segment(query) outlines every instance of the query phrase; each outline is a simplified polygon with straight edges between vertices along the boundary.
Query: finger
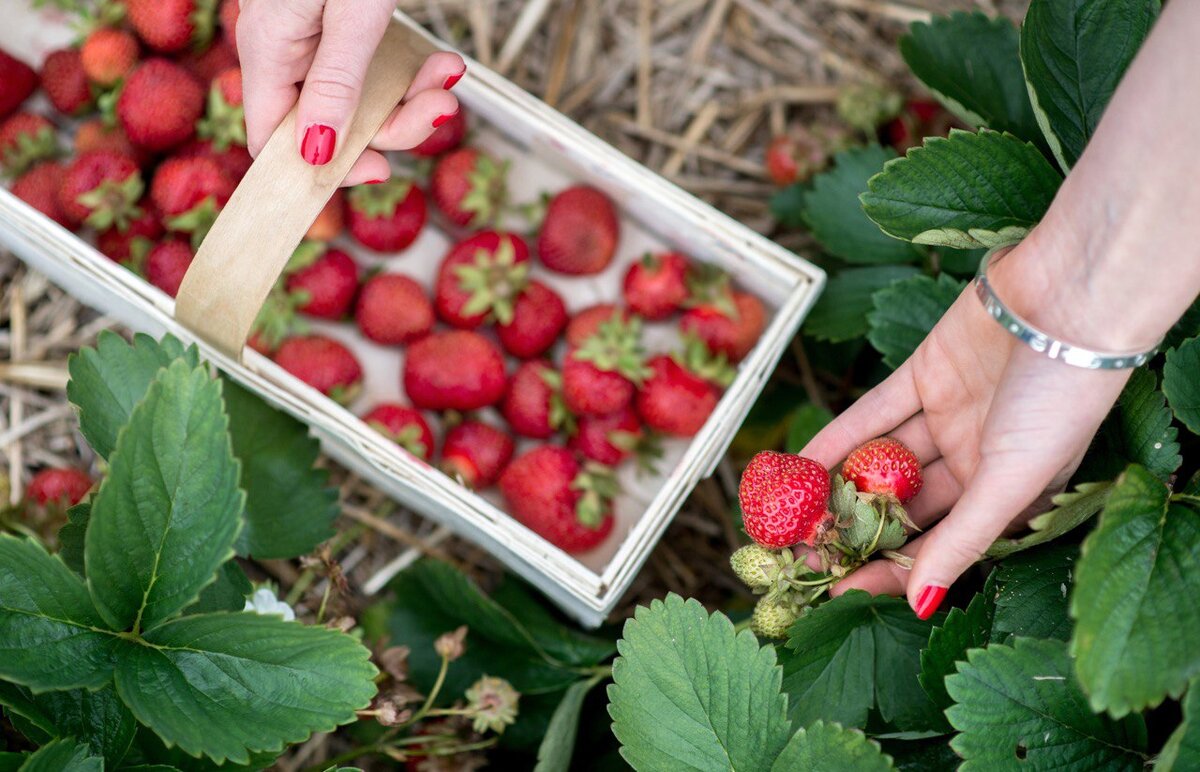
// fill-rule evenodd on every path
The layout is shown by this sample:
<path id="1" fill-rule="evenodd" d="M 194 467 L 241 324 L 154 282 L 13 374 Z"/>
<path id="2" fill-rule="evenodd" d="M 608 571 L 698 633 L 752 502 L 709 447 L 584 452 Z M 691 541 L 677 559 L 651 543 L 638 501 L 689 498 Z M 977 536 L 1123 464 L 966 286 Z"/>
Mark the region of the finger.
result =
<path id="1" fill-rule="evenodd" d="M 889 436 L 898 441 L 913 451 L 918 460 L 923 467 L 932 463 L 942 456 L 929 428 L 925 413 L 921 412 L 908 419 L 893 431 L 889 432 Z"/>
<path id="2" fill-rule="evenodd" d="M 961 484 L 945 461 L 939 460 L 924 468 L 922 472 L 924 481 L 921 491 L 905 508 L 910 518 L 918 527 L 925 529 L 953 507 L 962 495 L 963 489 Z"/>
<path id="3" fill-rule="evenodd" d="M 237 33 L 243 79 L 243 99 L 247 132 L 247 147 L 252 156 L 257 156 L 271 134 L 295 104 L 299 93 L 296 84 L 303 80 L 311 65 L 313 53 L 311 39 L 320 29 L 321 0 L 255 0 L 254 4 L 245 4 L 240 13 Z"/>
<path id="4" fill-rule="evenodd" d="M 919 411 L 921 404 L 909 362 L 906 362 L 885 380 L 860 398 L 816 435 L 802 451 L 802 455 L 813 459 L 830 468 L 836 466 L 855 448 L 864 442 L 889 432 Z"/>
<path id="5" fill-rule="evenodd" d="M 338 138 L 343 136 L 360 98 L 366 71 L 390 19 L 392 4 L 383 0 L 326 0 L 322 20 L 321 38 L 299 97 L 296 140 L 301 156 L 311 165 L 323 165 L 331 160 L 336 150 Z"/>
<path id="6" fill-rule="evenodd" d="M 342 182 L 342 186 L 353 186 L 363 184 L 374 184 L 383 182 L 390 178 L 391 174 L 390 164 L 384 155 L 374 150 L 365 150 Z"/>
<path id="7" fill-rule="evenodd" d="M 899 596 L 905 592 L 909 571 L 895 562 L 885 558 L 878 558 L 867 563 L 830 588 L 830 597 L 837 597 L 850 590 L 856 589 L 863 590 L 873 595 L 888 595 Z M 899 550 L 904 554 L 910 554 L 906 550 L 909 544 Z M 912 550 L 917 550 L 916 544 L 919 539 L 914 540 Z"/>
<path id="8" fill-rule="evenodd" d="M 414 147 L 424 141 L 439 126 L 458 112 L 459 108 L 457 100 L 451 93 L 438 89 L 432 89 L 415 94 L 408 102 L 396 108 L 372 141 L 371 147 L 381 150 L 404 150 Z"/>
<path id="9" fill-rule="evenodd" d="M 419 93 L 429 90 L 449 90 L 466 74 L 466 64 L 460 55 L 450 52 L 437 52 L 430 55 L 419 70 L 402 101 L 407 101 Z"/>

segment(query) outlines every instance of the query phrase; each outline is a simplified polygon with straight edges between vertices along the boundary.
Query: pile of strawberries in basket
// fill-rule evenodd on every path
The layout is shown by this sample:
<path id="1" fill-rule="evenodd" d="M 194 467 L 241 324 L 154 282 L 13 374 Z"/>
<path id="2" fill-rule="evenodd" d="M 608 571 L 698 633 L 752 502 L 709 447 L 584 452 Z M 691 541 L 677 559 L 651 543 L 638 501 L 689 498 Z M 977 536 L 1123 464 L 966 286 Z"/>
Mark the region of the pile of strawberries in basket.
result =
<path id="1" fill-rule="evenodd" d="M 690 437 L 699 431 L 733 376 L 732 366 L 752 349 L 764 328 L 766 312 L 757 297 L 733 288 L 727 275 L 675 253 L 648 254 L 628 267 L 620 299 L 571 312 L 563 298 L 534 273 L 587 277 L 605 270 L 619 254 L 620 223 L 612 201 L 587 185 L 568 187 L 536 206 L 514 206 L 507 200 L 506 163 L 469 144 L 465 111 L 458 112 L 418 147 L 393 159 L 399 172 L 390 180 L 337 193 L 314 223 L 260 316 L 251 345 L 305 382 L 346 405 L 356 398 L 364 369 L 352 350 L 330 336 L 314 334 L 304 320 L 344 321 L 378 346 L 405 348 L 394 402 L 372 406 L 361 418 L 411 453 L 476 490 L 499 484 L 512 515 L 563 549 L 577 553 L 598 545 L 613 528 L 614 467 L 629 459 L 651 462 L 658 436 Z M 90 235 L 100 250 L 173 297 L 199 243 L 249 166 L 235 35 L 237 0 L 224 0 L 215 14 L 193 1 L 113 0 L 87 26 L 78 46 L 50 53 L 39 72 L 0 50 L 0 159 L 13 193 L 64 226 Z M 454 239 L 429 288 L 403 272 L 404 254 L 430 220 Z M 644 323 L 677 324 L 677 350 L 652 355 L 642 342 Z M 361 247 L 387 263 L 367 271 L 352 252 Z M 439 455 L 428 418 L 433 414 L 445 428 Z M 523 212 L 527 227 L 498 231 L 516 212 Z M 39 114 L 38 83 L 54 112 Z M 531 448 L 514 459 L 517 438 L 529 438 Z"/>

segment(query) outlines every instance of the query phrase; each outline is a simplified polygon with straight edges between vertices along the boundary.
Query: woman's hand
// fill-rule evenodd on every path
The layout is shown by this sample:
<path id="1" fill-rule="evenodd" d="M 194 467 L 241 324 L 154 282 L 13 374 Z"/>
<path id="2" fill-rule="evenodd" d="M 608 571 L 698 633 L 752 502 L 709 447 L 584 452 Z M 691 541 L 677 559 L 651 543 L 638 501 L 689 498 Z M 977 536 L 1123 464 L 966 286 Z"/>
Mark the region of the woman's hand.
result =
<path id="1" fill-rule="evenodd" d="M 310 164 L 322 165 L 330 160 L 358 104 L 365 73 L 394 10 L 394 0 L 243 0 L 237 27 L 237 40 L 243 73 L 245 110 L 249 152 L 255 157 L 290 109 L 298 102 L 296 149 Z M 411 148 L 428 137 L 439 118 L 458 112 L 457 99 L 448 91 L 466 71 L 460 55 L 441 52 L 431 55 L 420 70 L 402 102 L 389 117 L 367 151 L 362 154 L 344 180 L 346 185 L 387 179 L 391 172 L 387 161 L 379 151 Z"/>

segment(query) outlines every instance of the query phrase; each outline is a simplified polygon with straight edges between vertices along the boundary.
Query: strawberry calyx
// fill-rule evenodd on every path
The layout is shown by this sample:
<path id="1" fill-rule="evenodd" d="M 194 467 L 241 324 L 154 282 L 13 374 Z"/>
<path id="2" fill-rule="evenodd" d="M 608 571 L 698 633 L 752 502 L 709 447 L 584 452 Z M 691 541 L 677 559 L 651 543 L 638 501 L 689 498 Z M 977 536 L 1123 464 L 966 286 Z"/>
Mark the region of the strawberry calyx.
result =
<path id="1" fill-rule="evenodd" d="M 277 349 L 287 338 L 308 333 L 308 324 L 298 315 L 298 309 L 307 303 L 309 299 L 306 292 L 288 292 L 281 280 L 271 290 L 252 327 L 251 335 L 258 338 L 271 350 Z"/>
<path id="2" fill-rule="evenodd" d="M 620 494 L 621 489 L 612 468 L 595 462 L 588 462 L 570 485 L 572 490 L 582 492 L 575 506 L 575 513 L 578 520 L 584 526 L 595 529 L 599 527 L 610 512 L 612 501 Z"/>
<path id="3" fill-rule="evenodd" d="M 117 27 L 123 22 L 126 16 L 126 6 L 122 0 L 99 0 L 99 2 L 88 4 L 84 7 L 75 9 L 77 13 L 75 19 L 73 27 L 78 36 L 78 41 L 82 42 L 91 32 L 103 27 Z"/>
<path id="4" fill-rule="evenodd" d="M 470 225 L 474 228 L 482 228 L 496 221 L 506 205 L 508 199 L 506 180 L 509 167 L 509 161 L 497 161 L 487 154 L 479 153 L 472 169 L 466 176 L 471 188 L 458 205 L 461 210 L 472 214 Z"/>
<path id="5" fill-rule="evenodd" d="M 660 434 L 653 432 L 632 432 L 617 429 L 607 433 L 608 442 L 619 450 L 632 456 L 635 461 L 639 474 L 657 474 L 657 463 L 665 454 Z"/>
<path id="6" fill-rule="evenodd" d="M 464 315 L 473 316 L 486 313 L 503 326 L 513 321 L 515 301 L 529 284 L 529 261 L 517 262 L 512 236 L 502 235 L 495 251 L 477 249 L 473 263 L 457 266 L 453 270 L 461 290 L 471 294 L 461 311 Z"/>
<path id="7" fill-rule="evenodd" d="M 595 333 L 585 340 L 571 355 L 578 360 L 588 362 L 601 371 L 616 372 L 638 386 L 652 375 L 653 371 L 646 363 L 647 356 L 641 340 L 642 321 L 639 316 L 631 314 L 623 318 L 620 312 L 615 312 L 612 318 L 599 324 Z"/>
<path id="8" fill-rule="evenodd" d="M 288 275 L 309 267 L 318 261 L 327 252 L 327 246 L 324 242 L 313 240 L 304 240 L 296 247 L 285 266 L 284 275 Z"/>
<path id="9" fill-rule="evenodd" d="M 830 508 L 834 514 L 839 544 L 847 550 L 842 557 L 849 557 L 856 563 L 862 562 L 878 550 L 893 550 L 903 545 L 907 539 L 907 529 L 918 530 L 903 507 L 895 499 L 859 492 L 853 482 L 846 480 L 840 475 L 836 475 L 831 485 Z M 844 564 L 845 560 L 839 558 L 838 562 Z"/>
<path id="10" fill-rule="evenodd" d="M 349 203 L 355 212 L 374 219 L 392 217 L 403 201 L 408 197 L 413 185 L 411 180 L 400 177 L 393 177 L 382 183 L 358 185 L 352 188 L 347 197 Z"/>
<path id="11" fill-rule="evenodd" d="M 551 428 L 572 435 L 577 431 L 577 424 L 576 417 L 568 407 L 562 395 L 563 385 L 563 380 L 561 372 L 550 367 L 542 367 L 538 375 L 550 390 L 549 409 L 548 421 Z"/>
<path id="12" fill-rule="evenodd" d="M 217 13 L 217 6 L 218 0 L 194 0 L 195 7 L 189 18 L 193 31 L 191 38 L 193 50 L 202 51 L 210 45 L 214 37 Z"/>
<path id="13" fill-rule="evenodd" d="M 418 425 L 411 423 L 402 427 L 399 431 L 391 431 L 382 422 L 372 421 L 367 424 L 384 436 L 391 440 L 413 455 L 419 458 L 427 458 L 428 449 L 422 439 L 422 430 Z"/>
<path id="14" fill-rule="evenodd" d="M 732 283 L 729 274 L 716 266 L 705 264 L 699 264 L 691 269 L 687 278 L 689 297 L 682 305 L 686 308 L 706 307 L 714 309 L 731 320 L 737 321 L 740 317 L 733 295 Z"/>
<path id="15" fill-rule="evenodd" d="M 76 199 L 79 204 L 88 208 L 91 212 L 85 220 L 86 224 L 98 230 L 104 230 L 114 227 L 121 232 L 127 230 L 132 222 L 142 216 L 145 212 L 137 205 L 146 189 L 140 173 L 134 172 L 123 180 L 106 179 L 91 190 L 81 194 Z"/>
<path id="16" fill-rule="evenodd" d="M 32 132 L 25 131 L 19 134 L 13 143 L 6 148 L 0 160 L 0 164 L 10 177 L 18 177 L 38 162 L 59 157 L 60 151 L 56 134 L 52 126 L 42 126 Z"/>
<path id="17" fill-rule="evenodd" d="M 736 377 L 737 370 L 730 364 L 727 356 L 722 352 L 713 352 L 702 339 L 692 333 L 686 333 L 684 337 L 684 349 L 672 355 L 672 359 L 683 368 L 703 379 L 726 389 Z"/>
<path id="18" fill-rule="evenodd" d="M 199 137 L 210 140 L 215 151 L 224 152 L 234 145 L 244 147 L 247 143 L 244 106 L 231 104 L 226 100 L 219 84 L 214 82 L 209 90 L 206 114 L 196 125 L 196 132 Z"/>
<path id="19" fill-rule="evenodd" d="M 207 196 L 200 202 L 188 210 L 165 220 L 165 224 L 168 229 L 190 234 L 190 240 L 193 250 L 197 250 L 218 216 L 220 209 L 214 196 Z"/>

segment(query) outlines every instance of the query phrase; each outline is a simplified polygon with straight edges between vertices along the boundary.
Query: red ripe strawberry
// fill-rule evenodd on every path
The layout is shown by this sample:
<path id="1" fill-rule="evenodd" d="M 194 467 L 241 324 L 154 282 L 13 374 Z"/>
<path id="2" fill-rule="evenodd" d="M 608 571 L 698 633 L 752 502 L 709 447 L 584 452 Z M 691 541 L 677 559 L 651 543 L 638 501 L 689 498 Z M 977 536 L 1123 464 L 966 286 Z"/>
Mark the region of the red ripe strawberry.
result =
<path id="1" fill-rule="evenodd" d="M 589 338 L 596 334 L 601 324 L 611 320 L 617 315 L 622 321 L 628 321 L 630 315 L 627 310 L 610 303 L 602 303 L 587 308 L 575 314 L 568 323 L 565 333 L 565 338 L 569 347 L 573 349 L 579 347 Z"/>
<path id="2" fill-rule="evenodd" d="M 560 192 L 549 202 L 537 242 L 538 254 L 543 264 L 552 270 L 571 275 L 585 275 L 598 273 L 609 265 L 615 253 L 619 236 L 619 223 L 615 209 L 610 199 L 597 189 L 585 186 L 574 186 Z"/>
<path id="3" fill-rule="evenodd" d="M 440 318 L 452 326 L 464 329 L 472 329 L 484 324 L 491 316 L 502 323 L 511 322 L 515 297 L 528 283 L 529 253 L 527 244 L 518 235 L 493 231 L 484 231 L 455 244 L 448 252 L 439 269 L 434 288 L 435 304 Z"/>
<path id="4" fill-rule="evenodd" d="M 114 261 L 120 263 L 131 263 L 134 268 L 146 256 L 152 247 L 163 235 L 165 231 L 161 223 L 160 216 L 151 204 L 143 199 L 141 215 L 131 220 L 125 230 L 114 227 L 100 232 L 97 236 L 97 249 Z"/>
<path id="5" fill-rule="evenodd" d="M 601 544 L 612 530 L 614 522 L 611 501 L 620 490 L 610 471 L 597 464 L 582 469 L 570 451 L 557 446 L 542 446 L 528 452 L 513 461 L 500 477 L 500 487 L 513 517 L 533 531 L 568 553 L 581 553 Z"/>
<path id="6" fill-rule="evenodd" d="M 465 138 L 467 130 L 466 110 L 460 105 L 459 110 L 455 113 L 444 123 L 435 129 L 432 134 L 421 143 L 407 152 L 420 157 L 433 157 L 453 150 L 461 145 Z"/>
<path id="7" fill-rule="evenodd" d="M 108 126 L 103 118 L 97 117 L 80 122 L 76 130 L 74 138 L 74 149 L 76 153 L 81 154 L 97 150 L 104 150 L 128 156 L 140 162 L 142 160 L 130 141 L 119 126 Z"/>
<path id="8" fill-rule="evenodd" d="M 240 145 L 232 144 L 224 150 L 216 150 L 212 140 L 202 139 L 194 139 L 184 145 L 173 155 L 177 158 L 200 157 L 212 159 L 222 170 L 229 179 L 236 184 L 243 178 L 253 163 L 253 159 L 246 148 Z"/>
<path id="9" fill-rule="evenodd" d="M 636 409 L 647 427 L 662 433 L 682 437 L 691 437 L 700 430 L 718 403 L 721 393 L 720 388 L 712 382 L 686 369 L 669 356 L 656 356 L 647 363 L 653 374 L 646 379 L 636 397 Z"/>
<path id="10" fill-rule="evenodd" d="M 69 468 L 50 468 L 42 470 L 34 475 L 26 489 L 26 499 L 42 506 L 52 505 L 73 506 L 83 500 L 92 488 L 93 482 L 87 474 L 77 469 Z"/>
<path id="11" fill-rule="evenodd" d="M 511 322 L 497 325 L 497 334 L 502 346 L 513 356 L 524 359 L 539 356 L 545 352 L 554 344 L 567 322 L 568 316 L 564 302 L 551 288 L 536 280 L 530 282 L 517 298 L 513 306 Z"/>
<path id="12" fill-rule="evenodd" d="M 210 85 L 206 115 L 197 125 L 197 135 L 210 141 L 213 149 L 218 152 L 223 152 L 234 146 L 244 147 L 247 143 L 242 88 L 242 73 L 240 67 L 232 67 L 218 74 Z"/>
<path id="13" fill-rule="evenodd" d="M 501 407 L 501 412 L 514 432 L 520 436 L 542 439 L 549 438 L 558 430 L 574 431 L 574 419 L 562 399 L 562 376 L 549 362 L 542 360 L 532 360 L 522 363 L 516 370 L 510 382 Z"/>
<path id="14" fill-rule="evenodd" d="M 830 482 L 829 472 L 818 462 L 797 455 L 768 451 L 756 454 L 742 474 L 739 489 L 739 500 L 746 532 L 755 542 L 769 549 L 787 548 L 801 543 L 816 546 L 833 527 L 833 515 L 829 512 Z"/>
<path id="15" fill-rule="evenodd" d="M 849 143 L 849 138 L 834 130 L 825 130 L 815 133 L 796 125 L 788 133 L 774 137 L 768 145 L 765 156 L 765 164 L 768 175 L 775 184 L 782 187 L 798 182 L 805 182 L 828 165 L 830 154 Z"/>
<path id="16" fill-rule="evenodd" d="M 404 249 L 413 243 L 423 228 L 427 218 L 425 197 L 420 188 L 409 180 L 393 178 L 383 183 L 357 186 L 350 191 L 347 197 L 347 224 L 351 234 L 358 242 L 371 249 L 382 252 L 396 252 Z"/>
<path id="17" fill-rule="evenodd" d="M 623 295 L 626 303 L 632 311 L 650 320 L 660 320 L 669 317 L 681 308 L 690 295 L 687 279 L 689 261 L 683 256 L 673 251 L 656 255 L 648 253 L 639 261 L 630 266 L 623 283 Z"/>
<path id="18" fill-rule="evenodd" d="M 145 188 L 137 163 L 129 157 L 107 151 L 94 151 L 77 157 L 68 167 L 58 196 L 61 209 L 73 223 L 84 223 L 99 230 L 114 227 L 125 230 L 131 221 L 142 214 L 138 205 Z"/>
<path id="19" fill-rule="evenodd" d="M 58 153 L 57 137 L 54 125 L 44 117 L 35 113 L 19 112 L 0 123 L 0 164 L 7 173 L 14 176 L 22 174 L 36 163 L 55 157 Z"/>
<path id="20" fill-rule="evenodd" d="M 641 420 L 633 409 L 628 406 L 618 412 L 604 416 L 584 416 L 579 419 L 577 430 L 568 441 L 568 448 L 591 460 L 610 466 L 615 466 L 633 454 L 645 436 Z"/>
<path id="21" fill-rule="evenodd" d="M 341 404 L 347 404 L 355 398 L 360 390 L 363 373 L 361 365 L 353 353 L 339 341 L 319 335 L 309 335 L 290 338 L 280 346 L 274 357 L 274 361 L 285 370 L 305 383 Z"/>
<path id="22" fill-rule="evenodd" d="M 860 493 L 889 497 L 905 505 L 919 493 L 923 484 L 921 465 L 913 452 L 900 441 L 887 437 L 872 440 L 855 449 L 846 459 L 842 468 L 843 477 L 854 484 Z"/>
<path id="23" fill-rule="evenodd" d="M 511 459 L 514 451 L 514 442 L 507 433 L 480 421 L 468 420 L 453 427 L 446 433 L 440 466 L 445 473 L 467 487 L 478 490 L 489 487 L 495 483 Z"/>
<path id="24" fill-rule="evenodd" d="M 179 65 L 164 59 L 150 59 L 139 65 L 128 78 L 117 101 L 116 111 L 120 122 L 131 142 L 136 146 L 156 153 L 181 145 L 194 135 L 195 125 L 204 110 L 204 90 L 194 77 Z"/>
<path id="25" fill-rule="evenodd" d="M 506 179 L 508 162 L 499 162 L 483 152 L 471 147 L 463 147 L 441 156 L 432 170 L 430 180 L 430 193 L 436 207 L 455 225 L 480 229 L 495 223 L 507 199 Z"/>
<path id="26" fill-rule="evenodd" d="M 935 100 L 913 99 L 908 102 L 904 111 L 881 129 L 884 141 L 892 146 L 898 153 L 903 154 L 909 149 L 921 145 L 926 136 L 946 136 L 951 128 L 956 125 L 954 117 Z"/>
<path id="27" fill-rule="evenodd" d="M 380 273 L 370 278 L 363 286 L 359 295 L 355 312 L 355 319 L 364 336 L 380 344 L 391 345 L 409 344 L 424 337 L 432 330 L 435 320 L 434 309 L 424 289 L 410 277 L 399 274 Z"/>
<path id="28" fill-rule="evenodd" d="M 210 46 L 201 52 L 190 52 L 178 60 L 183 67 L 203 84 L 209 84 L 222 72 L 239 65 L 239 60 L 233 38 L 222 35 Z"/>
<path id="29" fill-rule="evenodd" d="M 185 275 L 191 264 L 194 254 L 187 242 L 177 239 L 166 239 L 151 248 L 145 259 L 144 271 L 146 279 L 153 285 L 172 297 L 176 296 Z"/>
<path id="30" fill-rule="evenodd" d="M 218 15 L 221 27 L 223 31 L 223 38 L 228 41 L 233 47 L 236 54 L 236 32 L 237 24 L 240 14 L 240 7 L 239 0 L 223 0 L 220 5 Z"/>
<path id="31" fill-rule="evenodd" d="M 745 292 L 733 291 L 731 297 L 733 309 L 723 308 L 721 304 L 704 303 L 688 310 L 680 321 L 680 326 L 684 333 L 694 335 L 702 340 L 712 351 L 724 354 L 733 362 L 740 361 L 752 350 L 762 333 L 766 323 L 766 313 L 763 305 L 757 297 Z"/>
<path id="32" fill-rule="evenodd" d="M 645 364 L 645 353 L 640 342 L 641 318 L 634 316 L 627 321 L 615 318 L 600 324 L 597 332 L 569 354 L 563 366 L 563 394 L 566 405 L 575 415 L 603 415 L 615 413 L 632 402 L 636 387 L 651 373 Z"/>
<path id="33" fill-rule="evenodd" d="M 333 194 L 306 233 L 305 239 L 326 242 L 332 241 L 343 233 L 345 220 L 344 211 L 345 204 L 343 195 L 340 189 Z"/>
<path id="34" fill-rule="evenodd" d="M 125 30 L 101 27 L 89 34 L 80 49 L 81 65 L 90 81 L 102 87 L 111 87 L 127 76 L 137 63 L 139 51 L 138 43 L 135 37 Z"/>
<path id="35" fill-rule="evenodd" d="M 210 158 L 195 156 L 182 158 L 177 157 L 166 160 L 158 167 L 151 185 L 150 197 L 162 215 L 164 223 L 169 229 L 193 234 L 195 245 L 202 239 L 233 192 L 235 185 L 216 162 Z"/>
<path id="36" fill-rule="evenodd" d="M 65 175 L 65 167 L 58 162 L 48 161 L 36 165 L 14 181 L 10 192 L 62 226 L 70 227 L 71 223 L 58 203 L 58 193 Z"/>
<path id="37" fill-rule="evenodd" d="M 5 118 L 17 109 L 33 92 L 36 88 L 38 83 L 38 75 L 31 67 L 0 49 L 0 119 Z"/>
<path id="38" fill-rule="evenodd" d="M 179 52 L 190 46 L 199 49 L 207 47 L 211 41 L 215 22 L 214 3 L 203 0 L 125 0 L 129 22 L 142 40 L 153 49 L 166 53 Z"/>
<path id="39" fill-rule="evenodd" d="M 92 106 L 92 94 L 87 76 L 83 68 L 79 51 L 72 49 L 62 49 L 49 54 L 44 61 L 41 72 L 41 80 L 42 86 L 53 106 L 60 112 L 69 116 L 79 115 Z"/>
<path id="40" fill-rule="evenodd" d="M 434 437 L 427 422 L 420 412 L 412 408 L 398 404 L 380 404 L 364 415 L 362 420 L 374 429 L 393 441 L 413 455 L 427 462 L 431 460 L 434 447 Z"/>
<path id="41" fill-rule="evenodd" d="M 297 311 L 311 317 L 333 320 L 343 319 L 352 307 L 359 282 L 359 268 L 350 255 L 338 249 L 329 249 L 320 254 L 313 254 L 311 260 L 298 266 L 290 265 L 286 283 L 286 290 L 298 299 Z"/>
<path id="42" fill-rule="evenodd" d="M 496 345 L 481 335 L 468 331 L 447 331 L 430 335 L 415 343 L 407 350 L 403 373 L 403 386 L 413 405 L 424 409 L 470 411 L 494 404 L 502 398 L 506 387 L 505 360 Z"/>

